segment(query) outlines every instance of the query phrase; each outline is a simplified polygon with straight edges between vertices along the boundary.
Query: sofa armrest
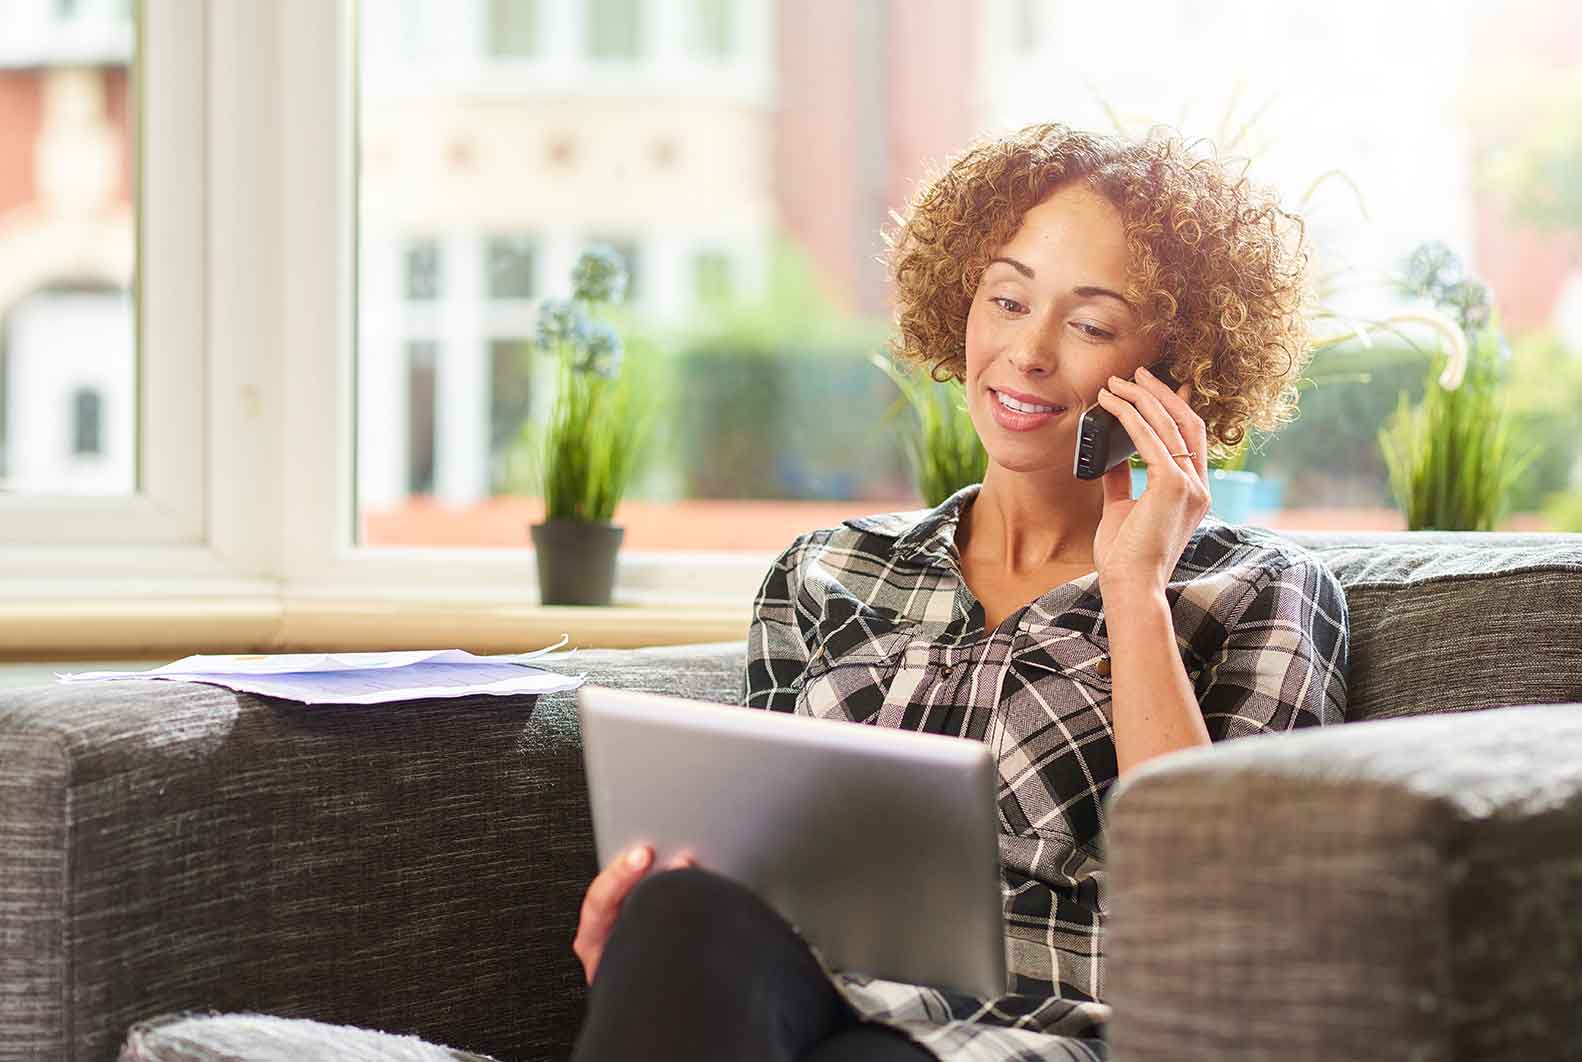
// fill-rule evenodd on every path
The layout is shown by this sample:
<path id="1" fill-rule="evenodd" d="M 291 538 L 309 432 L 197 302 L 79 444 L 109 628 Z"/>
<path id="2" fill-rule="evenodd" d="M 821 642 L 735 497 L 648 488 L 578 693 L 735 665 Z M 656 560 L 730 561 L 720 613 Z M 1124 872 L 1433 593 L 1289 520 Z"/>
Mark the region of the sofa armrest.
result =
<path id="1" fill-rule="evenodd" d="M 596 869 L 573 696 L 479 697 L 378 706 L 306 706 L 195 684 L 133 681 L 6 690 L 0 700 L 0 1062 L 41 1057 L 109 1062 L 132 1022 L 175 1011 L 260 1012 L 403 1033 L 504 1059 L 565 1058 L 580 1016 L 583 978 L 570 946 L 583 890 Z M 605 685 L 734 700 L 744 647 L 724 645 L 556 654 L 546 666 Z"/>
<path id="2" fill-rule="evenodd" d="M 1159 758 L 1117 784 L 1107 803 L 1107 850 L 1111 887 L 1105 996 L 1115 1009 L 1110 1037 L 1116 1057 L 1231 1060 L 1518 1059 L 1574 1057 L 1582 1036 L 1582 707 L 1570 704 L 1380 721 L 1247 739 Z"/>

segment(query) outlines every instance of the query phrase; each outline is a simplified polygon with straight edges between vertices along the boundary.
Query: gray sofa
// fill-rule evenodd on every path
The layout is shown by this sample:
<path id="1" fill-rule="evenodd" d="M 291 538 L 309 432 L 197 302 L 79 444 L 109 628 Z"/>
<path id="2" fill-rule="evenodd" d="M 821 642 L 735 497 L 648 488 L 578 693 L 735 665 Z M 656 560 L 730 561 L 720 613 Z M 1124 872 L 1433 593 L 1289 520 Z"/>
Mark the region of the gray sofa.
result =
<path id="1" fill-rule="evenodd" d="M 507 1060 L 564 1058 L 576 1031 L 583 988 L 570 945 L 582 890 L 595 869 L 572 698 L 424 701 L 396 707 L 304 707 L 197 685 L 138 682 L 89 687 L 36 686 L 0 694 L 0 1059 L 112 1060 L 136 1021 L 179 1012 L 257 1012 L 402 1033 Z M 1306 538 L 1346 584 L 1352 624 L 1351 723 L 1324 731 L 1245 739 L 1148 763 L 1111 793 L 1107 823 L 1113 911 L 1106 992 L 1117 1059 L 1552 1059 L 1582 1057 L 1582 712 L 1582 642 L 1582 539 L 1575 536 L 1358 535 Z M 740 688 L 741 644 L 557 655 L 550 665 L 611 685 L 732 701 Z M 127 1057 L 158 1057 L 158 1023 L 142 1027 Z"/>

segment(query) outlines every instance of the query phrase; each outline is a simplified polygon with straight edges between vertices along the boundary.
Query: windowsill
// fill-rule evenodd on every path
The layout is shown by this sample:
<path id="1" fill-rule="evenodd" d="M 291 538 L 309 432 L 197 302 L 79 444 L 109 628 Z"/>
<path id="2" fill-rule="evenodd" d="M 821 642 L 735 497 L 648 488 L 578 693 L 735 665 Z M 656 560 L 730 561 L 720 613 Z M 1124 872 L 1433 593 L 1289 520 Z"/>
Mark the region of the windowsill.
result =
<path id="1" fill-rule="evenodd" d="M 619 604 L 608 607 L 543 606 L 498 598 L 414 597 L 397 600 L 346 595 L 299 597 L 258 594 L 226 597 L 176 596 L 8 601 L 0 606 L 0 660 L 78 660 L 108 657 L 174 659 L 196 653 L 351 651 L 458 648 L 480 653 L 522 652 L 542 648 L 569 636 L 568 648 L 614 648 L 742 640 L 750 619 L 746 606 Z"/>

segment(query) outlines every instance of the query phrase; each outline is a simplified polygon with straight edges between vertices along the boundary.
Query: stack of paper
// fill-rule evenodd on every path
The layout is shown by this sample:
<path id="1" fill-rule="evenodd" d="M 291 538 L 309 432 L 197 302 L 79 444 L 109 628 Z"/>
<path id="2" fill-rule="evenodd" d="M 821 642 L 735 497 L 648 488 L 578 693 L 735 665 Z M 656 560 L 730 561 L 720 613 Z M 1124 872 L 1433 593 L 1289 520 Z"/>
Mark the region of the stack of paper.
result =
<path id="1" fill-rule="evenodd" d="M 233 655 L 196 655 L 147 671 L 57 673 L 57 680 L 63 684 L 144 679 L 205 683 L 310 704 L 376 704 L 427 698 L 450 698 L 474 695 L 538 695 L 576 689 L 586 676 L 565 676 L 527 665 L 528 661 L 561 647 L 568 639 L 564 637 L 554 645 L 526 654 L 481 657 L 462 650 L 319 654 Z"/>

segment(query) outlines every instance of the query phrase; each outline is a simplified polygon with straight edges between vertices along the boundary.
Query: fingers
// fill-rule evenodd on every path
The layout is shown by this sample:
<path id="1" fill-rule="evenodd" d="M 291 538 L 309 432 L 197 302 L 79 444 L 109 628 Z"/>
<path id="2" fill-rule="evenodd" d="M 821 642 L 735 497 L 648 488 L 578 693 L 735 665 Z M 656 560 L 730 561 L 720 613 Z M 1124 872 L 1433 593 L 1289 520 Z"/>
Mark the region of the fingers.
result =
<path id="1" fill-rule="evenodd" d="M 603 869 L 589 885 L 582 904 L 577 932 L 571 948 L 583 964 L 587 980 L 591 984 L 605 944 L 609 937 L 626 897 L 653 866 L 655 853 L 649 845 L 638 845 L 624 852 Z M 690 851 L 682 851 L 666 861 L 661 871 L 697 867 L 698 863 Z"/>
<path id="2" fill-rule="evenodd" d="M 653 860 L 653 851 L 649 846 L 641 845 L 622 853 L 596 876 L 586 892 L 581 909 L 578 928 L 572 949 L 583 963 L 588 980 L 592 981 L 597 963 L 625 897 L 648 870 Z"/>
<path id="3" fill-rule="evenodd" d="M 1173 391 L 1161 380 L 1144 367 L 1137 369 L 1137 381 L 1156 396 L 1170 413 L 1182 435 L 1188 449 L 1193 453 L 1193 463 L 1202 478 L 1206 480 L 1208 443 L 1205 424 L 1200 416 L 1190 406 L 1191 384 L 1186 382 Z"/>
<path id="4" fill-rule="evenodd" d="M 1115 415 L 1125 429 L 1153 474 L 1155 469 L 1164 469 L 1174 464 L 1165 445 L 1152 425 L 1132 402 L 1121 396 L 1120 389 L 1129 386 L 1136 392 L 1141 390 L 1134 384 L 1130 385 L 1116 377 L 1111 377 L 1110 384 L 1098 392 L 1097 400 L 1102 407 Z"/>
<path id="5" fill-rule="evenodd" d="M 1109 390 L 1132 404 L 1154 430 L 1155 437 L 1166 447 L 1166 460 L 1173 463 L 1176 459 L 1170 456 L 1191 450 L 1175 417 L 1155 392 L 1136 382 L 1112 376 L 1108 384 Z M 1159 389 L 1173 399 L 1177 398 L 1161 385 Z M 1139 443 L 1139 453 L 1143 449 Z M 1147 460 L 1151 456 L 1144 453 Z"/>
<path id="6" fill-rule="evenodd" d="M 640 845 L 630 849 L 614 860 L 595 877 L 588 890 L 584 904 L 585 909 L 591 907 L 600 911 L 616 909 L 625 896 L 645 874 L 652 863 L 654 854 L 652 848 L 646 845 Z"/>

